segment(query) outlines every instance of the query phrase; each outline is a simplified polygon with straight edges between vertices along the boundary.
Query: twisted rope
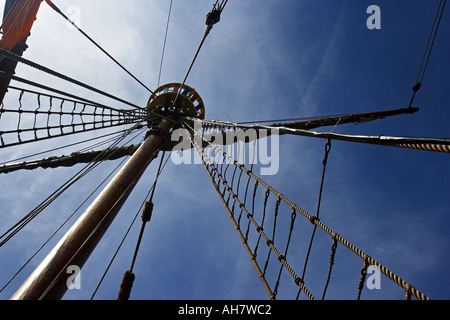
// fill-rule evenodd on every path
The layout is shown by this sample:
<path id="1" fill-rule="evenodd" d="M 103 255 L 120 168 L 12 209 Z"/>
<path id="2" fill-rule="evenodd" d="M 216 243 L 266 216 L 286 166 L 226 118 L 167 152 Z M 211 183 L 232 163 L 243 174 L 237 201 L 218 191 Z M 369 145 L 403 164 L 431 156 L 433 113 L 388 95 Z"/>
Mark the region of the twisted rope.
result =
<path id="1" fill-rule="evenodd" d="M 378 267 L 381 273 L 405 290 L 407 298 L 410 294 L 421 300 L 427 300 L 431 299 L 418 290 L 413 286 L 394 273 L 337 233 L 321 222 L 319 218 L 311 215 L 274 188 L 227 154 L 223 150 L 201 136 L 200 136 L 203 141 L 217 152 L 221 154 L 239 169 L 251 177 L 273 194 L 307 219 L 314 225 L 318 227 L 328 234 L 333 240 L 341 243 L 352 252 L 361 258 L 366 264 Z M 254 220 L 253 215 L 249 213 L 245 207 L 222 176 L 212 164 L 207 156 L 205 160 L 209 161 L 209 165 L 215 172 L 228 191 L 233 197 L 238 205 L 244 212 L 270 248 L 276 255 L 279 260 L 294 279 L 295 283 L 305 292 L 309 299 L 313 299 L 312 295 L 304 285 L 303 279 L 298 276 L 287 262 L 285 257 L 283 257 L 274 245 L 272 240 L 263 232 L 263 228 Z M 195 135 L 200 135 L 187 122 L 183 122 L 186 129 Z M 203 162 L 203 160 L 200 152 L 201 148 L 191 137 L 191 142 Z M 216 187 L 225 204 L 229 205 L 224 199 L 218 187 Z M 250 256 L 254 258 L 254 255 L 250 253 L 249 248 L 246 248 Z M 203 164 L 209 173 L 208 165 Z"/>

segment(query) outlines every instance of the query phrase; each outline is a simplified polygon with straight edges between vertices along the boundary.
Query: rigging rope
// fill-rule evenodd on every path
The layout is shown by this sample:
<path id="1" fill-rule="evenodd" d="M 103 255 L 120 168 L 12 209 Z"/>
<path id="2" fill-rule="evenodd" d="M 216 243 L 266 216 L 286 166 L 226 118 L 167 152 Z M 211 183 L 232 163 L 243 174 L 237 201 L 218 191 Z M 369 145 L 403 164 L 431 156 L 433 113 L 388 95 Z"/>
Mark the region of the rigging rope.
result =
<path id="1" fill-rule="evenodd" d="M 392 146 L 397 146 L 445 152 L 449 152 L 450 139 L 411 138 L 395 137 L 379 137 L 361 136 L 354 136 L 313 132 L 295 128 L 290 128 L 281 124 L 270 126 L 244 126 L 233 124 L 227 128 L 242 128 L 246 129 L 261 128 L 280 130 L 280 134 L 295 134 L 318 137 L 327 139 L 319 197 L 316 216 L 310 215 L 282 195 L 247 169 L 229 157 L 229 155 L 213 146 L 210 142 L 203 139 L 205 143 L 221 153 L 216 152 L 214 157 L 221 157 L 226 158 L 235 165 L 231 186 L 227 183 L 226 175 L 227 167 L 223 173 L 223 163 L 220 170 L 205 152 L 205 148 L 200 146 L 191 138 L 191 142 L 200 158 L 224 204 L 237 231 L 271 299 L 276 298 L 282 270 L 285 269 L 290 273 L 299 289 L 299 294 L 302 289 L 310 299 L 315 299 L 304 284 L 305 272 L 309 254 L 309 250 L 304 265 L 302 277 L 297 276 L 293 269 L 287 262 L 286 258 L 297 212 L 306 217 L 314 226 L 309 249 L 313 240 L 315 231 L 318 226 L 332 237 L 333 242 L 330 259 L 330 268 L 323 295 L 324 296 L 328 285 L 337 245 L 339 241 L 364 260 L 364 264 L 362 269 L 358 295 L 359 300 L 367 268 L 371 264 L 378 265 L 384 274 L 399 284 L 405 290 L 407 298 L 412 294 L 420 299 L 427 299 L 427 297 L 382 266 L 324 225 L 319 221 L 319 213 L 325 170 L 331 139 L 380 144 L 382 139 L 391 140 Z M 264 215 L 269 194 L 275 194 L 276 198 L 272 236 L 271 239 L 264 231 L 264 216 L 263 221 L 260 225 L 254 217 L 254 205 L 257 188 L 260 183 L 267 188 L 264 206 Z M 274 244 L 280 205 L 283 202 L 288 204 L 292 209 L 288 238 L 283 256 Z M 150 200 L 146 202 L 142 218 L 143 222 L 130 269 L 124 275 L 124 288 L 129 294 L 124 299 L 128 299 L 134 277 L 132 271 L 146 223 L 150 220 L 154 188 L 161 169 L 164 154 L 158 167 L 158 173 L 153 186 Z M 41 107 L 33 111 L 20 109 L 22 106 L 20 102 L 19 115 L 19 122 L 15 131 L 3 131 L 0 135 L 13 132 L 19 133 L 18 140 L 22 143 L 20 132 L 27 131 L 34 131 L 44 129 L 50 130 L 54 127 L 36 128 L 37 115 L 51 113 L 37 110 Z M 256 258 L 257 245 L 252 252 L 248 242 L 248 236 L 251 224 L 254 226 L 259 235 L 258 242 L 262 237 L 270 249 L 263 270 L 260 269 Z M 275 285 L 272 291 L 266 279 L 266 271 L 269 264 L 271 252 L 275 253 L 281 265 Z M 20 130 L 21 114 L 35 114 L 33 129 Z M 251 211 L 246 208 L 247 192 L 251 178 L 255 180 Z M 213 25 L 207 23 L 207 29 L 183 82 L 184 85 L 206 37 Z M 248 175 L 247 185 L 243 202 L 239 197 L 240 180 L 243 173 Z M 248 225 L 246 235 L 242 233 L 240 225 L 242 213 L 248 218 Z M 159 84 L 172 2 L 171 0 L 158 81 Z M 67 112 L 62 111 L 57 114 L 64 115 L 79 116 L 86 115 L 95 116 L 95 114 Z M 238 168 L 240 171 L 236 193 L 233 189 L 234 174 Z M 221 4 L 216 0 L 213 11 L 217 8 L 221 11 L 228 0 L 222 0 Z M 234 210 L 235 203 L 241 209 L 239 217 L 236 222 Z M 422 81 L 431 52 L 430 48 L 419 86 Z M 13 112 L 12 110 L 1 108 L 0 119 L 3 113 Z M 234 202 L 231 209 L 228 202 L 232 198 Z M 217 23 L 220 19 L 220 15 L 213 17 Z M 223 123 L 215 122 L 215 125 L 226 127 Z M 53 5 L 50 0 L 45 0 L 49 5 Z M 184 123 L 184 127 L 188 126 L 193 131 L 188 123 Z M 228 200 L 224 196 L 228 191 Z M 341 122 L 340 117 L 335 125 Z M 435 32 L 431 46 L 433 47 Z M 60 125 L 61 133 L 64 126 Z M 441 144 L 436 147 L 435 142 Z M 413 141 L 412 144 L 404 141 Z M 221 192 L 221 183 L 224 188 Z M 418 88 L 414 93 L 411 103 Z M 205 120 L 202 124 L 208 124 Z M 90 123 L 82 123 L 83 126 Z M 203 128 L 211 128 L 207 125 Z"/>
<path id="2" fill-rule="evenodd" d="M 345 141 L 394 147 L 437 152 L 450 153 L 450 139 L 446 138 L 409 137 L 379 136 L 348 135 L 329 132 L 319 132 L 279 127 L 279 134 L 289 134 L 320 138 Z"/>
<path id="3" fill-rule="evenodd" d="M 351 123 L 357 124 L 386 118 L 387 117 L 405 114 L 411 114 L 420 110 L 416 107 L 406 107 L 408 108 L 403 108 L 379 111 L 371 112 L 334 115 L 309 117 L 285 119 L 244 122 L 239 122 L 235 123 L 231 122 L 215 121 L 211 121 L 203 120 L 206 122 L 213 124 L 217 123 L 226 125 L 230 127 L 234 127 L 247 124 L 259 124 L 272 122 L 271 127 L 285 127 L 301 129 L 309 129 L 327 126 L 333 126 Z M 295 122 L 283 123 L 278 123 L 281 121 L 293 121 Z"/>
<path id="4" fill-rule="evenodd" d="M 170 157 L 167 157 L 167 158 L 162 167 L 157 173 L 154 181 L 139 209 L 137 211 L 122 239 L 117 248 L 111 259 L 102 276 L 98 284 L 91 297 L 91 301 L 93 299 L 101 284 L 106 275 L 115 259 L 123 244 L 136 220 L 138 216 L 145 204 L 146 200 L 149 196 L 152 191 L 155 187 L 155 182 L 160 175 L 162 171 L 165 167 Z"/>
<path id="5" fill-rule="evenodd" d="M 50 236 L 35 252 L 23 265 L 10 279 L 0 290 L 1 293 L 14 279 L 32 260 L 50 241 L 68 222 L 95 193 L 112 175 L 115 172 L 121 167 L 124 162 L 125 162 L 126 158 L 124 158 L 103 180 L 86 198 L 69 216 Z"/>
<path id="6" fill-rule="evenodd" d="M 145 202 L 141 217 L 142 219 L 142 223 L 140 231 L 134 253 L 131 264 L 130 269 L 125 272 L 119 291 L 117 300 L 128 300 L 130 295 L 132 286 L 135 278 L 133 271 L 134 266 L 146 225 L 150 221 L 152 214 L 154 205 L 153 200 L 154 193 L 158 179 L 161 173 L 165 152 L 163 152 L 158 168 L 156 177 L 151 189 L 151 192 L 149 200 Z M 167 162 L 169 156 L 166 161 Z"/>
<path id="7" fill-rule="evenodd" d="M 96 162 L 94 158 L 90 163 L 87 164 L 43 201 L 19 221 L 11 227 L 5 232 L 0 236 L 0 240 L 4 238 L 0 243 L 0 248 L 6 243 L 22 229 L 63 193 L 72 185 L 90 172 L 96 167 L 100 164 L 100 162 Z M 135 128 L 131 128 L 126 132 L 109 147 L 112 148 L 116 146 L 130 134 L 134 131 Z"/>
<path id="8" fill-rule="evenodd" d="M 426 151 L 432 151 L 437 152 L 450 153 L 450 138 L 409 137 L 390 136 L 376 135 L 378 136 L 356 135 L 341 134 L 330 132 L 322 132 L 278 126 L 256 125 L 251 126 L 245 125 L 240 125 L 229 122 L 206 120 L 196 120 L 212 128 L 222 128 L 222 134 L 226 134 L 226 130 L 234 130 L 238 129 L 247 130 L 253 129 L 259 135 L 259 129 L 262 129 L 266 131 L 269 136 L 273 130 L 280 135 L 288 134 L 301 136 L 352 142 L 377 145 L 411 149 Z"/>
<path id="9" fill-rule="evenodd" d="M 444 9 L 447 0 L 440 0 L 432 26 L 423 55 L 419 68 L 413 88 L 413 93 L 410 102 L 409 106 L 411 107 L 417 91 L 421 88 L 423 80 L 428 64 L 433 47 L 435 40 L 439 27 Z M 420 76 L 421 70 L 423 75 Z M 429 44 L 431 39 L 431 45 Z M 428 49 L 429 45 L 431 47 Z M 424 70 L 422 71 L 422 66 Z M 421 78 L 419 82 L 419 77 Z M 425 65 L 423 65 L 425 61 Z M 426 56 L 426 62 L 425 60 Z M 436 23 L 437 20 L 437 25 Z M 433 34 L 434 31 L 434 36 Z"/>
<path id="10" fill-rule="evenodd" d="M 80 101 L 62 98 L 29 90 L 12 87 L 10 88 L 19 91 L 19 99 L 18 97 L 19 108 L 5 108 L 3 104 L 0 110 L 0 120 L 2 124 L 2 130 L 0 130 L 0 148 L 8 147 L 21 144 L 95 130 L 131 124 L 141 121 L 142 117 L 139 113 L 134 112 L 130 115 L 130 111 L 125 112 L 111 108 L 105 108 Z M 22 100 L 24 100 L 25 93 L 35 96 L 37 103 L 37 108 L 33 102 L 26 101 L 27 106 L 23 106 Z M 44 109 L 42 105 L 42 97 L 47 99 L 47 105 Z M 25 128 L 22 124 L 22 121 L 27 124 Z"/>
<path id="11" fill-rule="evenodd" d="M 162 70 L 163 63 L 165 51 L 166 44 L 168 32 L 170 19 L 171 15 L 173 0 L 171 0 L 169 9 L 165 32 L 163 46 L 161 57 L 159 72 L 157 88 L 158 87 L 159 89 Z"/>
<path id="12" fill-rule="evenodd" d="M 331 149 L 331 143 L 330 139 L 327 139 L 325 146 L 325 150 L 323 162 L 322 161 L 323 167 L 322 174 L 319 193 L 317 208 L 316 214 L 315 218 L 318 219 L 319 217 L 320 208 L 324 183 L 325 173 L 328 160 L 329 153 Z M 317 227 L 317 225 L 314 225 L 306 257 L 301 278 L 304 279 L 305 277 L 306 270 L 314 238 Z M 324 296 L 325 294 L 326 288 L 324 291 Z M 301 292 L 299 291 L 298 295 Z"/>
<path id="13" fill-rule="evenodd" d="M 38 152 L 17 158 L 6 161 L 0 162 L 0 165 L 7 165 L 17 161 L 33 157 L 54 151 L 77 145 L 104 138 L 108 136 L 115 135 L 119 136 L 129 129 L 116 132 L 110 133 L 96 137 L 94 137 L 79 141 L 61 146 Z M 118 137 L 112 137 L 106 140 L 84 148 L 77 151 L 78 152 L 84 152 L 88 150 L 92 150 L 92 149 L 116 140 Z M 141 129 L 143 126 L 141 127 L 137 127 L 137 129 Z"/>
<path id="14" fill-rule="evenodd" d="M 59 269 L 54 271 L 60 271 L 49 285 L 48 285 L 46 290 L 42 294 L 39 298 L 39 300 L 44 299 L 57 282 L 63 276 L 66 271 L 68 266 L 74 263 L 73 260 L 79 257 L 86 245 L 87 245 L 98 235 L 98 231 L 104 229 L 104 225 L 109 222 L 111 210 L 105 215 L 103 215 L 99 221 L 97 221 L 93 229 L 91 230 L 86 238 L 83 238 L 83 242 L 73 254 L 71 253 L 70 259 L 68 259 L 66 264 Z M 126 198 L 125 194 L 131 191 L 138 179 L 134 179 L 131 185 L 127 186 L 125 193 L 119 196 L 116 202 L 115 200 L 115 205 L 121 205 Z M 156 154 L 157 153 L 153 153 L 151 158 L 148 158 L 147 161 L 151 161 Z"/>
<path id="15" fill-rule="evenodd" d="M 107 106 L 79 96 L 66 92 L 47 86 L 38 83 L 33 81 L 29 80 L 13 75 L 8 74 L 2 71 L 0 71 L 0 76 L 4 76 L 23 83 L 32 86 L 51 92 L 53 92 L 74 99 L 78 100 L 106 109 L 119 110 L 124 113 L 132 114 L 136 112 L 135 110 L 130 110 L 118 109 L 110 107 Z"/>
<path id="16" fill-rule="evenodd" d="M 220 16 L 224 8 L 228 1 L 223 0 L 217 8 L 218 0 L 217 0 L 213 7 L 213 9 L 207 16 L 205 23 L 207 26 L 204 34 L 195 54 L 192 60 L 181 86 L 179 88 L 176 96 L 173 102 L 172 108 L 174 106 L 189 75 L 195 62 L 202 47 L 214 24 L 218 23 L 220 20 Z"/>
<path id="17" fill-rule="evenodd" d="M 53 3 L 49 0 L 46 0 L 46 2 L 53 10 L 59 14 L 67 21 L 73 26 L 84 36 L 99 49 L 121 68 L 129 75 L 148 91 L 153 94 L 153 91 L 151 90 L 145 85 L 136 77 L 121 64 L 96 42 L 89 36 L 78 26 L 71 20 Z"/>
<path id="18" fill-rule="evenodd" d="M 146 109 L 132 103 L 108 93 L 77 80 L 62 74 L 49 68 L 43 66 L 39 64 L 19 56 L 5 49 L 0 47 L 0 53 L 8 58 L 21 63 L 25 64 L 38 70 L 44 72 L 61 79 L 89 90 L 102 95 L 109 98 L 128 105 L 140 110 L 144 110 Z M 21 80 L 15 79 L 19 77 L 16 77 L 8 74 L 4 72 L 0 72 L 2 76 L 9 77 L 12 79 L 20 81 Z"/>
<path id="19" fill-rule="evenodd" d="M 21 87 L 10 86 L 7 88 L 13 90 L 36 95 L 53 99 L 64 100 L 68 102 L 75 103 L 84 104 L 82 103 L 88 104 L 94 107 L 102 108 L 109 111 L 113 111 L 119 113 L 133 117 L 142 117 L 146 114 L 138 110 L 120 109 L 98 103 L 93 101 L 87 100 L 84 98 L 78 97 L 74 95 L 72 97 L 74 98 L 63 98 L 65 97 L 51 95 L 47 93 L 28 89 Z M 68 96 L 70 95 L 65 92 L 61 91 L 61 95 Z"/>
<path id="20" fill-rule="evenodd" d="M 262 271 L 257 261 L 257 252 L 259 240 L 252 252 L 248 237 L 243 235 L 240 225 L 235 219 L 234 208 L 236 204 L 243 212 L 261 238 L 264 239 L 269 249 L 275 254 L 283 268 L 290 274 L 296 286 L 305 293 L 310 300 L 315 298 L 306 286 L 304 278 L 298 276 L 291 265 L 287 261 L 286 253 L 290 243 L 291 235 L 296 214 L 300 213 L 310 223 L 326 233 L 333 242 L 331 251 L 329 271 L 323 293 L 324 297 L 328 284 L 336 250 L 337 243 L 340 243 L 364 261 L 364 265 L 372 265 L 378 268 L 380 272 L 404 289 L 406 296 L 413 295 L 419 299 L 429 299 L 428 297 L 375 260 L 321 222 L 319 218 L 311 215 L 263 180 L 216 145 L 204 138 L 204 129 L 212 129 L 204 125 L 202 132 L 196 132 L 188 122 L 183 121 L 184 128 L 198 137 L 216 153 L 212 162 L 211 157 L 205 151 L 205 146 L 200 146 L 195 138 L 190 137 L 190 141 L 201 160 L 236 229 L 241 240 L 270 298 L 275 300 L 281 271 L 278 275 L 275 286 L 275 290 L 271 290 L 267 280 L 266 267 Z M 248 210 L 245 204 L 241 201 L 238 192 L 233 191 L 234 174 L 230 180 L 223 171 L 223 161 L 220 169 L 212 163 L 216 162 L 217 154 L 227 160 L 243 173 L 252 178 L 255 182 L 254 191 L 259 184 L 266 188 L 262 221 L 258 224 L 255 210 Z M 287 205 L 292 211 L 289 226 L 288 239 L 285 245 L 285 255 L 281 254 L 275 243 L 275 228 L 278 227 L 276 220 L 280 203 Z M 271 193 L 277 197 L 273 223 L 273 234 L 271 239 L 264 231 L 268 227 L 264 225 L 267 200 Z M 270 253 L 265 263 L 269 264 Z M 230 205 L 230 198 L 234 200 Z M 228 200 L 225 198 L 228 192 Z"/>

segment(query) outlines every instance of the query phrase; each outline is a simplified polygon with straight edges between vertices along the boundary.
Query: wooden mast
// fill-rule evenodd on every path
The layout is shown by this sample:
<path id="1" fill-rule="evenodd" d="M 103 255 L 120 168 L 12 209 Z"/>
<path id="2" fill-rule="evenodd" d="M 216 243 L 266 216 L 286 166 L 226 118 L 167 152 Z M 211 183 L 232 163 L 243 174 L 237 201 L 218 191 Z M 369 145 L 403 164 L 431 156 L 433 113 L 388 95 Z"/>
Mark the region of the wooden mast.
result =
<path id="1" fill-rule="evenodd" d="M 68 288 L 67 280 L 73 273 L 67 273 L 68 266 L 76 266 L 80 269 L 93 251 L 129 194 L 155 155 L 164 143 L 173 124 L 167 119 L 162 119 L 158 127 L 157 133 L 150 133 L 144 142 L 123 167 L 87 209 L 83 214 L 11 298 L 15 300 L 61 299 Z"/>
<path id="2" fill-rule="evenodd" d="M 0 47 L 1 47 L 19 56 L 21 56 L 27 48 L 26 41 L 31 31 L 32 26 L 36 18 L 42 0 L 6 0 L 2 28 L 3 36 L 0 42 Z M 0 54 L 0 70 L 8 74 L 13 75 L 18 62 L 5 57 Z M 0 103 L 2 103 L 11 79 L 8 77 L 0 77 Z"/>

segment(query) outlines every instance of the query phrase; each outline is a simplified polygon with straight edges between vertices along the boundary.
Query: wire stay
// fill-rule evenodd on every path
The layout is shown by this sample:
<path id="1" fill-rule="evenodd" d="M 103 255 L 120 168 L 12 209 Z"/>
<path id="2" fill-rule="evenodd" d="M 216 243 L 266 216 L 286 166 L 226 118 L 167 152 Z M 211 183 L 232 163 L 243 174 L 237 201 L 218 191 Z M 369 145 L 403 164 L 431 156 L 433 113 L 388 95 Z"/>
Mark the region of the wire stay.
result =
<path id="1" fill-rule="evenodd" d="M 430 32 L 425 49 L 423 55 L 419 68 L 413 88 L 413 93 L 410 102 L 409 106 L 411 107 L 416 94 L 420 89 L 422 85 L 424 77 L 428 64 L 434 44 L 441 20 L 446 2 L 446 0 L 440 0 Z M 431 44 L 429 43 L 431 39 Z"/>
<path id="2" fill-rule="evenodd" d="M 46 73 L 79 86 L 92 91 L 99 94 L 122 103 L 133 107 L 137 109 L 145 110 L 145 109 L 130 102 L 120 98 L 89 85 L 60 73 L 51 69 L 29 60 L 19 56 L 5 49 L 0 47 L 0 53 L 8 58 L 24 64 Z M 13 76 L 6 73 L 2 71 L 1 75 L 6 77 L 10 77 L 11 79 L 18 80 L 18 77 Z"/>

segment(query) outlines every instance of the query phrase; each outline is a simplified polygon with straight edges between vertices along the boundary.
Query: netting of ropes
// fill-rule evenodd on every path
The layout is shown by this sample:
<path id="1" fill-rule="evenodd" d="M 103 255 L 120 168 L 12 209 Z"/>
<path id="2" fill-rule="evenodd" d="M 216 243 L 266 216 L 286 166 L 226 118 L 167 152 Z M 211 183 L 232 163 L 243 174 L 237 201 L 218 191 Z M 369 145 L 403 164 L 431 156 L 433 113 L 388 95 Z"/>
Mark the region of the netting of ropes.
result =
<path id="1" fill-rule="evenodd" d="M 308 259 L 314 238 L 314 234 L 317 228 L 328 234 L 330 241 L 330 266 L 321 298 L 324 299 L 331 276 L 337 245 L 341 244 L 362 259 L 361 279 L 357 287 L 357 298 L 359 300 L 364 284 L 368 266 L 376 266 L 386 276 L 406 291 L 405 299 L 410 299 L 412 295 L 422 300 L 428 297 L 385 267 L 321 222 L 319 216 L 321 196 L 328 156 L 331 149 L 331 140 L 326 141 L 319 201 L 316 215 L 311 215 L 252 172 L 252 167 L 246 168 L 239 159 L 239 154 L 235 157 L 230 156 L 221 147 L 210 142 L 209 136 L 223 135 L 224 131 L 229 130 L 235 131 L 236 127 L 216 124 L 213 128 L 207 123 L 202 123 L 200 132 L 196 131 L 186 122 L 185 129 L 198 135 L 202 140 L 200 146 L 193 138 L 191 141 L 228 213 L 231 220 L 259 276 L 270 299 L 275 299 L 279 288 L 282 271 L 289 273 L 293 282 L 299 287 L 296 299 L 303 293 L 309 299 L 315 299 L 305 281 L 305 274 L 308 263 Z M 295 227 L 298 215 L 312 225 L 312 234 L 303 267 L 302 275 L 297 274 L 294 266 L 289 265 L 288 252 L 292 235 Z M 271 279 L 275 282 L 271 285 L 266 278 L 266 272 L 270 263 L 279 265 L 278 277 Z M 245 143 L 245 132 L 240 133 L 237 143 Z M 274 211 L 270 211 L 268 201 L 275 201 Z M 281 211 L 280 206 L 282 202 L 289 208 Z M 266 245 L 268 250 L 259 247 Z M 283 224 L 279 220 L 288 220 Z"/>
<path id="2" fill-rule="evenodd" d="M 399 114 L 416 112 L 411 104 L 423 78 L 434 39 L 445 4 L 441 0 L 414 88 L 414 93 L 409 108 L 361 115 L 344 115 L 303 119 L 299 122 L 264 124 L 264 120 L 254 124 L 192 119 L 187 117 L 169 117 L 172 122 L 188 131 L 191 145 L 198 155 L 233 224 L 244 247 L 270 299 L 276 299 L 284 275 L 289 274 L 291 284 L 298 288 L 295 300 L 303 295 L 310 299 L 316 299 L 308 285 L 307 267 L 317 229 L 325 233 L 329 239 L 329 270 L 320 297 L 324 299 L 331 279 L 337 247 L 343 246 L 361 259 L 360 280 L 355 286 L 355 298 L 360 299 L 369 266 L 376 266 L 380 272 L 404 290 L 406 298 L 429 299 L 426 295 L 404 280 L 324 224 L 319 217 L 321 196 L 331 141 L 336 140 L 449 153 L 450 139 L 379 136 L 360 136 L 312 131 L 312 128 L 355 122 L 365 122 Z M 67 156 L 17 162 L 40 154 L 36 153 L 29 156 L 0 163 L 0 174 L 24 169 L 53 168 L 85 163 L 84 167 L 63 185 L 0 236 L 0 248 L 4 245 L 47 207 L 53 201 L 104 161 L 131 156 L 138 149 L 140 144 L 132 145 L 128 143 L 137 137 L 144 139 L 143 133 L 150 128 L 147 134 L 156 133 L 157 121 L 153 123 L 148 122 L 149 117 L 158 119 L 166 117 L 147 110 L 76 80 L 17 56 L 3 48 L 0 53 L 6 57 L 115 100 L 133 109 L 117 109 L 13 75 L 2 73 L 3 76 L 38 88 L 32 90 L 9 85 L 10 93 L 17 95 L 17 106 L 0 106 L 0 149 L 90 131 L 128 125 L 127 129 L 78 142 L 83 143 L 90 142 L 89 146 Z M 253 166 L 247 167 L 220 145 L 213 142 L 210 136 L 225 137 L 238 131 L 247 137 L 250 130 L 254 130 L 253 142 L 260 138 L 257 132 L 264 130 L 281 135 L 296 135 L 323 139 L 325 143 L 322 178 L 316 215 L 310 214 L 262 179 L 252 171 Z M 155 180 L 139 210 L 143 209 L 141 230 L 130 270 L 125 273 L 123 285 L 121 289 L 122 299 L 128 299 L 134 277 L 132 270 L 145 226 L 151 219 L 152 200 L 157 180 L 168 159 L 163 152 Z M 309 241 L 303 243 L 304 260 L 301 265 L 291 263 L 291 240 L 299 226 L 308 225 L 311 236 Z M 213 25 L 220 21 L 220 14 L 228 2 L 217 0 L 206 20 L 207 28 L 180 87 L 184 85 L 203 44 Z M 78 27 L 71 22 L 86 37 L 150 92 L 152 92 Z M 61 225 L 51 236 L 29 259 L 26 264 L 39 252 L 62 227 Z M 230 144 L 237 146 L 238 153 L 243 143 L 252 146 L 252 141 L 234 141 Z M 46 1 L 54 10 L 70 21 L 52 2 Z M 164 43 L 166 39 L 172 5 L 171 0 Z M 1 290 L 5 288 L 25 266 L 23 266 Z M 164 56 L 163 48 L 158 85 Z M 101 146 L 105 148 L 97 152 L 91 150 Z M 172 105 L 182 93 L 180 89 Z M 64 223 L 76 213 L 80 205 Z M 167 145 L 163 151 L 171 151 Z M 290 122 L 296 119 L 283 119 Z M 121 165 L 123 160 L 110 175 Z M 128 235 L 131 225 L 124 238 Z M 106 178 L 96 189 L 104 183 Z"/>
<path id="3" fill-rule="evenodd" d="M 0 109 L 0 119 L 2 126 L 0 133 L 1 148 L 68 135 L 100 129 L 126 125 L 138 121 L 142 118 L 137 115 L 135 111 L 120 110 L 82 102 L 65 98 L 58 97 L 25 89 L 10 86 L 9 89 L 15 90 L 18 94 L 18 106 L 13 108 L 10 104 L 8 108 L 4 106 Z"/>

